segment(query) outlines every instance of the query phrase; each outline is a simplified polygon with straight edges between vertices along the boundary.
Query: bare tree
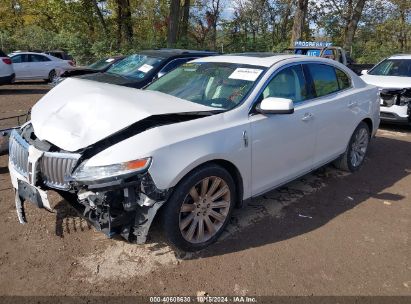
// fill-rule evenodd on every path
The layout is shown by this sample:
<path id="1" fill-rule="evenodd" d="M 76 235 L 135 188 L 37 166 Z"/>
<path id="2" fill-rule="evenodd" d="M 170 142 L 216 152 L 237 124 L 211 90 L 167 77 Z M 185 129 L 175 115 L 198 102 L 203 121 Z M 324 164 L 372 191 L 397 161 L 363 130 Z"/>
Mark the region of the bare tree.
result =
<path id="1" fill-rule="evenodd" d="M 97 15 L 104 32 L 105 35 L 108 36 L 108 31 L 106 23 L 102 13 L 98 5 L 97 0 L 92 0 L 92 3 L 95 11 Z"/>
<path id="2" fill-rule="evenodd" d="M 357 29 L 358 23 L 361 17 L 364 7 L 366 0 L 358 0 L 358 1 L 354 8 L 352 9 L 351 18 L 348 20 L 345 33 L 343 48 L 347 50 L 351 49 L 355 33 Z"/>
<path id="3" fill-rule="evenodd" d="M 211 41 L 212 47 L 215 51 L 217 48 L 217 27 L 220 17 L 222 6 L 221 7 L 222 1 L 220 0 L 210 0 L 206 2 L 208 2 L 206 15 L 207 21 L 211 28 Z"/>
<path id="4" fill-rule="evenodd" d="M 291 39 L 291 46 L 294 46 L 294 42 L 300 40 L 302 37 L 303 30 L 308 8 L 308 0 L 297 0 L 297 4 L 295 13 Z"/>

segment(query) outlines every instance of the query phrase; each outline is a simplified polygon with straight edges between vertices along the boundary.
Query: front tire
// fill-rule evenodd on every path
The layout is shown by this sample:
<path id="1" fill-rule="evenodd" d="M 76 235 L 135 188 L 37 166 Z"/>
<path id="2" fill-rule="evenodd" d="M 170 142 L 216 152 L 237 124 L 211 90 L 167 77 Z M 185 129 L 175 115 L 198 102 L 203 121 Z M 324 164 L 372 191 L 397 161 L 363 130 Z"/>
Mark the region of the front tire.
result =
<path id="1" fill-rule="evenodd" d="M 338 159 L 334 163 L 336 167 L 340 169 L 345 171 L 352 172 L 358 171 L 363 164 L 368 147 L 370 139 L 370 131 L 368 126 L 365 122 L 361 122 L 357 127 L 354 132 L 351 138 L 347 148 L 344 154 Z"/>
<path id="2" fill-rule="evenodd" d="M 235 184 L 233 179 L 229 173 L 223 168 L 215 164 L 210 164 L 196 169 L 187 176 L 179 183 L 162 211 L 162 224 L 164 232 L 168 240 L 176 247 L 184 251 L 198 251 L 208 246 L 216 241 L 223 231 L 229 220 L 236 198 Z"/>

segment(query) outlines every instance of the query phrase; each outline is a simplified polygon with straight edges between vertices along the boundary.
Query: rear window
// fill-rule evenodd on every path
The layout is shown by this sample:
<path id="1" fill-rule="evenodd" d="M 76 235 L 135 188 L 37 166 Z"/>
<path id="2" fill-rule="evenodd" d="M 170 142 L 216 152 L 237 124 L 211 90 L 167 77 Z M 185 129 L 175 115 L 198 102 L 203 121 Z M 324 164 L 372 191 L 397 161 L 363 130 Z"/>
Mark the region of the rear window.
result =
<path id="1" fill-rule="evenodd" d="M 344 72 L 339 69 L 335 69 L 337 77 L 340 90 L 343 90 L 351 87 L 351 81 L 348 75 Z"/>
<path id="2" fill-rule="evenodd" d="M 335 92 L 339 90 L 339 85 L 334 67 L 323 64 L 308 64 L 307 66 L 313 80 L 316 93 L 316 96 L 319 97 L 327 95 Z"/>

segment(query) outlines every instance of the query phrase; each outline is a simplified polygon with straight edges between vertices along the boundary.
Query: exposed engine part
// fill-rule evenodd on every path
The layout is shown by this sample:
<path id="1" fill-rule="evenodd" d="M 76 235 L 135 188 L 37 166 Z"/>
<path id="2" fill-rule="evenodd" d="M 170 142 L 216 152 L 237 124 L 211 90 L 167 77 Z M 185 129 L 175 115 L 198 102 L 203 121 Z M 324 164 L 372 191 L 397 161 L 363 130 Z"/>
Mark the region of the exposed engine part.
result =
<path id="1" fill-rule="evenodd" d="M 144 173 L 133 177 L 126 180 L 121 183 L 113 183 L 111 186 L 106 184 L 100 185 L 93 185 L 93 187 L 81 186 L 77 193 L 77 203 L 73 205 L 80 213 L 98 229 L 110 237 L 116 234 L 120 234 L 124 238 L 129 241 L 141 244 L 146 241 L 148 232 L 154 218 L 158 210 L 168 198 L 170 190 L 160 190 L 155 187 L 154 183 L 148 173 Z"/>
<path id="2" fill-rule="evenodd" d="M 383 89 L 380 93 L 380 98 L 381 98 L 383 102 L 383 106 L 390 107 L 394 105 L 403 106 L 409 105 L 411 102 L 411 88 L 406 88 L 404 89 Z"/>

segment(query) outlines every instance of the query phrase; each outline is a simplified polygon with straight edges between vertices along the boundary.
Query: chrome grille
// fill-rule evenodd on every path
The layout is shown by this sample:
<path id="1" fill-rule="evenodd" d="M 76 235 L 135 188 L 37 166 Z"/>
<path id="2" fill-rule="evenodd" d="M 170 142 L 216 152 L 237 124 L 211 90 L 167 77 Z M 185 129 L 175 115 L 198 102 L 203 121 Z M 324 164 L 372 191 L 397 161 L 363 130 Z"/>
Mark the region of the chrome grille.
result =
<path id="1" fill-rule="evenodd" d="M 79 154 L 66 153 L 50 152 L 45 152 L 41 159 L 40 168 L 41 173 L 44 183 L 48 186 L 53 188 L 64 189 L 69 189 L 69 184 L 67 181 L 67 177 L 69 177 L 80 156 Z"/>
<path id="2" fill-rule="evenodd" d="M 68 176 L 70 176 L 73 169 L 80 157 L 80 154 L 70 153 L 48 152 L 44 152 L 44 153 L 39 160 L 39 170 L 44 184 L 52 188 L 63 189 L 69 189 L 69 183 L 66 181 Z M 21 174 L 28 179 L 29 177 L 28 171 L 29 153 L 29 145 L 15 130 L 10 134 L 9 145 L 9 159 L 14 168 Z"/>
<path id="3" fill-rule="evenodd" d="M 13 130 L 10 136 L 9 141 L 9 160 L 13 165 L 16 170 L 25 177 L 28 178 L 28 152 L 29 144 L 18 134 L 16 130 Z"/>

